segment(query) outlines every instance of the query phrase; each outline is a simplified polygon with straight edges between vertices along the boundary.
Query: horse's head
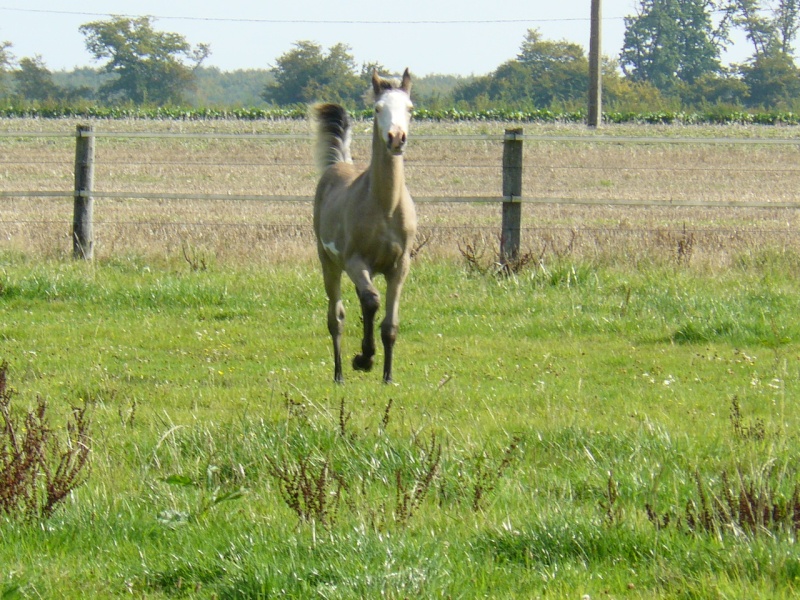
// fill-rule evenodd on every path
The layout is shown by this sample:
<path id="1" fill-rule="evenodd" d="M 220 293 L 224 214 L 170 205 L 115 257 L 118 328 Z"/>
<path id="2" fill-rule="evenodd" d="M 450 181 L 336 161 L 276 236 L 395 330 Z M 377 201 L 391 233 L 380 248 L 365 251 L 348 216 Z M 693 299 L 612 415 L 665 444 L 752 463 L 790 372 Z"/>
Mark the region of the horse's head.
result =
<path id="1" fill-rule="evenodd" d="M 411 110 L 413 106 L 410 99 L 411 77 L 408 69 L 405 69 L 400 86 L 378 76 L 377 71 L 373 71 L 372 82 L 376 101 L 374 107 L 376 124 L 380 134 L 390 153 L 394 155 L 402 155 L 407 141 L 411 116 Z"/>

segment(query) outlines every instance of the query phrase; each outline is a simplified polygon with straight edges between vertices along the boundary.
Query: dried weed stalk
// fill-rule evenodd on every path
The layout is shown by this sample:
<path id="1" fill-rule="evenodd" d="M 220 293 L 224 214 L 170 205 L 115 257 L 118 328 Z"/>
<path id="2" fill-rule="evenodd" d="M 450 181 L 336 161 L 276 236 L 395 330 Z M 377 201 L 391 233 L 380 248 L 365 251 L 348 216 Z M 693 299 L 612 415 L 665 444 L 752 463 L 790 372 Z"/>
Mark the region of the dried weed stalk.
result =
<path id="1" fill-rule="evenodd" d="M 189 243 L 182 243 L 182 250 L 183 256 L 189 267 L 192 272 L 205 271 L 209 268 L 205 257 L 195 248 L 190 248 Z"/>
<path id="2" fill-rule="evenodd" d="M 519 456 L 518 452 L 520 441 L 520 437 L 514 436 L 509 445 L 505 450 L 502 457 L 498 463 L 494 465 L 487 464 L 485 457 L 481 456 L 476 462 L 476 473 L 472 497 L 472 509 L 477 512 L 482 506 L 486 497 L 494 491 L 499 481 L 507 470 Z"/>
<path id="3" fill-rule="evenodd" d="M 397 522 L 403 525 L 407 524 L 410 519 L 419 507 L 431 488 L 440 464 L 442 452 L 441 443 L 437 442 L 435 433 L 431 435 L 430 445 L 421 445 L 420 468 L 414 470 L 411 485 L 406 484 L 404 475 L 400 469 L 395 472 L 396 478 L 396 499 L 395 518 Z"/>
<path id="4" fill-rule="evenodd" d="M 499 241 L 496 242 L 497 250 L 490 250 L 484 234 L 477 234 L 470 240 L 458 241 L 458 249 L 467 266 L 469 271 L 480 274 L 510 275 L 519 273 L 532 263 L 539 263 L 541 259 L 534 256 L 531 252 L 518 254 L 511 257 L 501 257 L 499 251 Z"/>
<path id="5" fill-rule="evenodd" d="M 339 502 L 345 483 L 342 477 L 332 470 L 328 459 L 315 466 L 310 457 L 303 457 L 293 464 L 284 458 L 281 462 L 266 456 L 269 474 L 277 481 L 282 498 L 289 508 L 304 522 L 317 522 L 327 527 L 331 526 L 336 520 Z"/>
<path id="6" fill-rule="evenodd" d="M 429 231 L 430 232 L 420 233 L 418 232 L 414 246 L 410 253 L 412 259 L 419 255 L 424 247 L 433 239 L 433 233 Z"/>
<path id="7" fill-rule="evenodd" d="M 347 433 L 347 426 L 349 422 L 352 417 L 352 412 L 346 410 L 345 405 L 345 401 L 343 397 L 340 402 L 338 423 L 339 421 L 339 433 L 341 437 L 346 439 L 349 437 Z M 352 440 L 353 436 L 350 436 Z"/>
<path id="8" fill-rule="evenodd" d="M 475 235 L 472 240 L 467 240 L 463 242 L 463 247 L 461 241 L 458 242 L 458 249 L 465 261 L 469 271 L 481 274 L 485 274 L 488 269 L 485 259 L 487 248 L 486 240 L 483 235 Z"/>
<path id="9" fill-rule="evenodd" d="M 609 524 L 614 524 L 619 522 L 621 517 L 621 509 L 618 504 L 619 494 L 618 488 L 613 476 L 613 472 L 609 472 L 604 498 L 600 501 L 600 505 L 604 512 L 605 518 Z"/>
<path id="10" fill-rule="evenodd" d="M 763 440 L 766 434 L 765 425 L 763 419 L 756 419 L 750 424 L 746 424 L 743 419 L 737 395 L 731 399 L 730 420 L 733 429 L 734 437 L 740 440 Z"/>
<path id="11" fill-rule="evenodd" d="M 682 516 L 676 516 L 669 512 L 659 515 L 650 504 L 646 505 L 647 517 L 659 529 L 663 529 L 674 523 L 677 529 L 697 533 L 722 533 L 728 530 L 741 531 L 754 535 L 765 533 L 769 535 L 787 531 L 796 536 L 800 531 L 800 483 L 795 483 L 791 497 L 787 499 L 776 488 L 776 484 L 765 477 L 757 481 L 748 481 L 739 470 L 736 482 L 732 482 L 725 471 L 721 477 L 721 489 L 718 495 L 709 492 L 699 472 L 695 470 L 696 497 L 688 499 Z"/>
<path id="12" fill-rule="evenodd" d="M 684 222 L 682 233 L 678 236 L 677 245 L 677 253 L 676 257 L 679 265 L 688 266 L 692 257 L 694 246 L 694 232 L 687 232 L 686 226 Z"/>
<path id="13" fill-rule="evenodd" d="M 383 416 L 381 420 L 380 429 L 382 431 L 386 431 L 390 421 L 390 417 L 391 409 L 393 404 L 393 400 L 391 397 L 388 401 L 384 411 Z"/>
<path id="14" fill-rule="evenodd" d="M 12 415 L 11 402 L 14 392 L 7 384 L 8 365 L 5 361 L 0 364 L 0 470 L 0 513 L 31 519 L 45 519 L 51 516 L 58 505 L 75 489 L 85 482 L 88 475 L 90 447 L 89 422 L 86 405 L 82 408 L 73 408 L 73 418 L 66 423 L 66 439 L 62 441 L 48 423 L 46 402 L 39 398 L 35 409 L 27 413 L 22 420 Z"/>

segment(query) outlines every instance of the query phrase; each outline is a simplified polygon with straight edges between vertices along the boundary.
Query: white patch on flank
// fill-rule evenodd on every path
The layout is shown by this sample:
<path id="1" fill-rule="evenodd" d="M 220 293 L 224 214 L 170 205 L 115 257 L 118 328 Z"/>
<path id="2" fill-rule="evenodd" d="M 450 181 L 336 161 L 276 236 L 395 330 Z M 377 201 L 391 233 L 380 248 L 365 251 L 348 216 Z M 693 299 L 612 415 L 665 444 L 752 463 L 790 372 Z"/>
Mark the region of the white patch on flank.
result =
<path id="1" fill-rule="evenodd" d="M 340 254 L 338 250 L 333 242 L 329 242 L 327 243 L 323 243 L 323 246 L 330 256 L 338 258 Z"/>

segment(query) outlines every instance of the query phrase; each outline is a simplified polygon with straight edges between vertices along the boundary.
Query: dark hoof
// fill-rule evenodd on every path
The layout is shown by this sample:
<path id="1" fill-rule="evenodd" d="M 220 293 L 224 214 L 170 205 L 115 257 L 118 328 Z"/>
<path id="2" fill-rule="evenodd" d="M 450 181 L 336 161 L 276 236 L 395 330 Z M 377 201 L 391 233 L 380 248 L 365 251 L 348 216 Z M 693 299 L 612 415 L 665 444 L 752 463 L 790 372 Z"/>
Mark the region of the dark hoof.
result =
<path id="1" fill-rule="evenodd" d="M 373 366 L 373 357 L 361 354 L 357 355 L 353 358 L 353 369 L 360 371 L 370 371 Z"/>

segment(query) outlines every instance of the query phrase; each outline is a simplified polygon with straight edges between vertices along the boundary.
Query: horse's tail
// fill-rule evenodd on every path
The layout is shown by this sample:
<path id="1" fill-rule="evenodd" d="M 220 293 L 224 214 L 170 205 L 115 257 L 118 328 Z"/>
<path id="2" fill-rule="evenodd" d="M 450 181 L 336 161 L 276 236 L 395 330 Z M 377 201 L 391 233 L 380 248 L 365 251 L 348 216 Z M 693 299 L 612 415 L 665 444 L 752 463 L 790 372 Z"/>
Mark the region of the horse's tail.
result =
<path id="1" fill-rule="evenodd" d="M 316 158 L 319 169 L 323 170 L 336 163 L 341 162 L 351 163 L 350 145 L 352 134 L 352 125 L 346 110 L 342 106 L 335 104 L 318 104 L 313 107 L 312 114 L 317 126 L 317 137 Z"/>

